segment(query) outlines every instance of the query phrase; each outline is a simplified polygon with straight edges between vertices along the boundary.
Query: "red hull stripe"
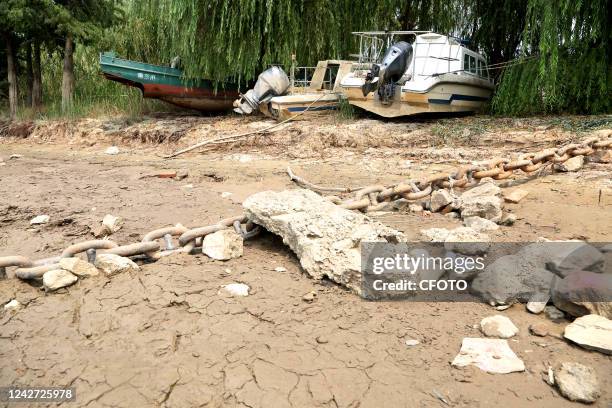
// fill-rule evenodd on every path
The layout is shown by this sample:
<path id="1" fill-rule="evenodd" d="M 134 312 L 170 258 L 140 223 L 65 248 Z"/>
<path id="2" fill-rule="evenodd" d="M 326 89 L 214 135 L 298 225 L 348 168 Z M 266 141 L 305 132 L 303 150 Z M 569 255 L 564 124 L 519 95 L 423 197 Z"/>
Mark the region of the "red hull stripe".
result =
<path id="1" fill-rule="evenodd" d="M 171 96 L 191 98 L 223 99 L 229 99 L 233 100 L 239 97 L 239 92 L 234 90 L 230 91 L 219 89 L 215 94 L 214 90 L 199 88 L 190 88 L 178 86 L 158 84 L 143 84 L 144 97 L 154 98 L 166 96 Z"/>

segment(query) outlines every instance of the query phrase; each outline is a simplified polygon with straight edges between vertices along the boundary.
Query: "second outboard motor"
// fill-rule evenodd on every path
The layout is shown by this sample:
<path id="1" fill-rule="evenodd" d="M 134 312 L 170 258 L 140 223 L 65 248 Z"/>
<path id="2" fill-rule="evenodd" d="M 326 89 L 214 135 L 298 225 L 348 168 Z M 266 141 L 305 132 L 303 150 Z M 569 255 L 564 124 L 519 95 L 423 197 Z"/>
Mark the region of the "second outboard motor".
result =
<path id="1" fill-rule="evenodd" d="M 290 84 L 290 80 L 284 71 L 279 67 L 273 66 L 260 74 L 256 83 L 253 89 L 249 90 L 239 99 L 234 102 L 235 112 L 242 114 L 250 114 L 259 109 L 259 104 L 265 102 L 275 96 L 280 96 L 285 94 L 289 88 Z"/>
<path id="2" fill-rule="evenodd" d="M 413 49 L 409 43 L 401 41 L 392 45 L 387 51 L 384 56 L 381 64 L 373 64 L 371 70 L 366 76 L 366 80 L 362 88 L 363 95 L 366 96 L 373 91 L 378 90 L 381 102 L 387 104 L 394 94 L 394 85 L 403 75 L 407 69 L 412 59 Z"/>

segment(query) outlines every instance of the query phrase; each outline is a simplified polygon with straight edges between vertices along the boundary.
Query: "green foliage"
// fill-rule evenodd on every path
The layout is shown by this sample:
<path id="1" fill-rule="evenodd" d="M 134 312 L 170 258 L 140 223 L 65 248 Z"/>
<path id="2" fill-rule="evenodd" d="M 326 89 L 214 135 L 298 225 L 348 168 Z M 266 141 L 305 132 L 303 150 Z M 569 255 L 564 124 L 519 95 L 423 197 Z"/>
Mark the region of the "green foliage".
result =
<path id="1" fill-rule="evenodd" d="M 612 108 L 612 33 L 609 19 L 612 13 L 612 4 L 607 0 L 576 1 L 572 0 L 528 0 L 526 27 L 523 34 L 523 55 L 536 55 L 540 58 L 507 69 L 503 74 L 492 105 L 495 112 L 503 114 L 520 115 L 524 114 L 565 112 L 576 113 L 596 113 L 609 112 Z"/>

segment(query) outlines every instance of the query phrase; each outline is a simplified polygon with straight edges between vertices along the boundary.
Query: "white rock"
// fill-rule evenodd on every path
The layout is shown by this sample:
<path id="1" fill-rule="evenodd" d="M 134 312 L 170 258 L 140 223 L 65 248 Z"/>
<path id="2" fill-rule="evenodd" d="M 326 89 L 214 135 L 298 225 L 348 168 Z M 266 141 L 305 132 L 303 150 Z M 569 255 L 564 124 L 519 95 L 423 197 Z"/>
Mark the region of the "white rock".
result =
<path id="1" fill-rule="evenodd" d="M 596 315 L 586 315 L 575 320 L 565 328 L 564 335 L 565 338 L 585 348 L 595 350 L 607 354 L 612 355 L 612 321 L 602 316 Z"/>
<path id="2" fill-rule="evenodd" d="M 105 154 L 110 155 L 117 155 L 119 152 L 119 148 L 116 146 L 110 146 L 105 150 Z"/>
<path id="3" fill-rule="evenodd" d="M 79 279 L 74 275 L 68 271 L 61 269 L 56 269 L 44 273 L 43 278 L 43 284 L 45 289 L 49 291 L 53 291 L 61 288 L 69 286 L 73 284 Z"/>
<path id="4" fill-rule="evenodd" d="M 523 361 L 519 359 L 509 346 L 507 340 L 501 339 L 475 338 L 463 338 L 462 345 L 460 351 L 451 364 L 456 367 L 463 367 L 469 365 L 474 365 L 484 371 L 491 373 L 498 373 L 503 374 L 507 373 L 525 371 L 525 366 Z"/>
<path id="5" fill-rule="evenodd" d="M 480 325 L 480 331 L 488 337 L 495 337 L 507 339 L 512 337 L 518 334 L 519 330 L 508 317 L 500 315 L 496 315 L 487 317 L 481 320 Z"/>
<path id="6" fill-rule="evenodd" d="M 30 224 L 33 225 L 45 224 L 45 223 L 49 222 L 50 218 L 48 215 L 39 215 L 30 220 Z"/>
<path id="7" fill-rule="evenodd" d="M 491 231 L 499 229 L 499 225 L 487 219 L 482 218 L 477 216 L 468 217 L 464 218 L 463 222 L 464 226 L 471 228 L 478 232 L 487 231 Z"/>
<path id="8" fill-rule="evenodd" d="M 202 253 L 203 253 L 213 259 L 220 260 L 227 260 L 240 257 L 243 253 L 243 238 L 233 230 L 225 229 L 205 236 L 202 245 Z"/>
<path id="9" fill-rule="evenodd" d="M 250 286 L 242 283 L 233 283 L 222 286 L 218 293 L 232 297 L 244 297 L 249 295 Z"/>
<path id="10" fill-rule="evenodd" d="M 106 214 L 108 215 L 105 215 L 102 221 L 102 225 L 106 227 L 109 232 L 112 233 L 116 232 L 120 230 L 123 224 L 123 222 L 122 218 L 114 216 L 110 214 Z"/>
<path id="11" fill-rule="evenodd" d="M 274 270 L 277 272 L 286 272 L 287 270 L 286 268 L 282 267 L 276 267 Z"/>
<path id="12" fill-rule="evenodd" d="M 222 192 L 221 195 L 222 198 L 227 198 L 231 196 L 233 194 L 230 192 Z"/>
<path id="13" fill-rule="evenodd" d="M 5 304 L 4 306 L 4 310 L 10 311 L 19 309 L 22 305 L 16 299 L 12 299 L 12 300 Z"/>
<path id="14" fill-rule="evenodd" d="M 518 203 L 529 194 L 529 192 L 525 190 L 521 189 L 515 189 L 511 191 L 507 190 L 503 191 L 503 196 L 505 201 L 511 203 Z"/>
<path id="15" fill-rule="evenodd" d="M 309 275 L 318 280 L 326 277 L 361 294 L 361 242 L 405 242 L 406 238 L 403 234 L 359 213 L 345 209 L 309 190 L 295 189 L 281 192 L 266 191 L 251 196 L 244 201 L 243 205 L 249 219 L 271 232 L 281 236 L 283 240 L 297 255 L 303 268 Z"/>
<path id="16" fill-rule="evenodd" d="M 66 270 L 79 277 L 86 277 L 97 276 L 99 273 L 98 269 L 92 264 L 81 259 L 74 257 L 69 258 L 64 258 L 60 259 L 59 263 L 62 269 Z"/>
<path id="17" fill-rule="evenodd" d="M 471 228 L 467 227 L 460 227 L 453 230 L 451 230 L 445 240 L 445 249 L 467 255 L 485 254 L 490 246 L 490 237 L 483 233 L 478 232 Z"/>
<path id="18" fill-rule="evenodd" d="M 449 191 L 445 189 L 440 189 L 435 191 L 431 194 L 430 205 L 430 210 L 433 212 L 437 212 L 449 204 L 453 201 L 453 197 Z"/>
<path id="19" fill-rule="evenodd" d="M 420 341 L 415 339 L 406 339 L 405 342 L 406 346 L 411 347 L 415 346 L 420 344 Z"/>
<path id="20" fill-rule="evenodd" d="M 416 204 L 412 203 L 408 205 L 408 210 L 411 212 L 422 212 L 423 210 L 423 206 L 419 204 Z"/>
<path id="21" fill-rule="evenodd" d="M 555 164 L 554 168 L 558 171 L 565 172 L 574 172 L 582 168 L 584 164 L 584 156 L 580 155 L 571 158 L 566 161 L 562 163 Z"/>
<path id="22" fill-rule="evenodd" d="M 543 301 L 529 301 L 526 305 L 526 309 L 531 313 L 535 314 L 539 314 L 543 312 L 547 304 L 547 302 Z"/>
<path id="23" fill-rule="evenodd" d="M 95 262 L 95 266 L 101 270 L 104 274 L 108 276 L 112 276 L 120 273 L 131 272 L 136 272 L 140 270 L 138 265 L 128 258 L 113 254 L 97 254 Z"/>
<path id="24" fill-rule="evenodd" d="M 563 396 L 572 401 L 587 403 L 593 403 L 600 397 L 601 393 L 597 377 L 594 370 L 590 367 L 578 363 L 570 362 L 566 362 L 558 365 L 554 370 L 554 382 Z"/>
<path id="25" fill-rule="evenodd" d="M 435 242 L 445 242 L 450 233 L 450 230 L 443 228 L 431 228 L 429 229 L 421 230 L 420 232 L 428 241 Z"/>
<path id="26" fill-rule="evenodd" d="M 491 182 L 481 182 L 477 186 L 463 193 L 459 199 L 459 207 L 463 218 L 478 216 L 496 222 L 500 221 L 502 217 L 502 207 L 501 190 L 498 186 Z"/>

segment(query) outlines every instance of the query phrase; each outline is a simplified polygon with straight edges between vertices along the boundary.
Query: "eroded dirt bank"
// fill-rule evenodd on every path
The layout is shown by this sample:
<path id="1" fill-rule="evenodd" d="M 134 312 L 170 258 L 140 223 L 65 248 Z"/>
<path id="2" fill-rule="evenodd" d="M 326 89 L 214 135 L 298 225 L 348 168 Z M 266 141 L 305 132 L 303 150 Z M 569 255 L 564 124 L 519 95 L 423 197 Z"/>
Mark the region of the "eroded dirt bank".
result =
<path id="1" fill-rule="evenodd" d="M 456 407 L 522 406 L 545 407 L 574 406 L 541 379 L 547 367 L 561 361 L 577 361 L 595 368 L 603 394 L 595 405 L 605 407 L 612 398 L 612 357 L 568 344 L 558 336 L 569 321 L 554 323 L 517 305 L 503 312 L 521 329 L 519 335 L 508 342 L 527 367 L 527 372 L 491 376 L 475 368 L 457 369 L 449 364 L 458 351 L 463 337 L 482 337 L 476 325 L 482 318 L 499 312 L 481 303 L 370 303 L 328 282 L 314 282 L 301 273 L 298 261 L 277 236 L 265 234 L 245 245 L 244 257 L 222 263 L 203 256 L 178 255 L 143 265 L 140 273 L 87 279 L 51 295 L 16 278 L 0 281 L 0 304 L 16 299 L 25 306 L 15 312 L 0 311 L 0 384 L 75 386 L 78 406 L 190 406 L 306 407 L 445 406 L 439 397 Z M 517 120 L 464 118 L 434 122 L 386 122 L 364 119 L 346 123 L 330 118 L 292 124 L 268 135 L 258 135 L 243 142 L 165 160 L 161 156 L 205 138 L 264 128 L 272 123 L 259 118 L 163 117 L 132 124 L 118 119 L 39 123 L 17 134 L 5 129 L 0 144 L 2 194 L 0 198 L 0 256 L 22 254 L 36 259 L 59 254 L 68 244 L 89 239 L 105 214 L 121 216 L 126 223 L 111 239 L 121 244 L 139 241 L 149 230 L 178 223 L 191 227 L 206 225 L 241 212 L 240 203 L 250 194 L 267 189 L 279 190 L 294 187 L 284 172 L 287 166 L 316 184 L 339 185 L 386 184 L 478 160 L 536 150 L 591 135 L 584 119 Z M 530 194 L 518 204 L 507 204 L 506 209 L 518 216 L 516 224 L 490 233 L 493 240 L 580 239 L 608 242 L 612 228 L 612 164 L 589 162 L 578 173 L 544 173 L 520 186 Z M 417 240 L 420 229 L 462 225 L 440 214 L 395 212 L 376 215 L 379 220 Z M 247 298 L 228 298 L 218 295 L 220 285 L 242 281 L 253 289 Z M 181 180 L 142 177 L 168 170 L 185 170 L 189 176 Z M 530 323 L 544 322 L 553 334 L 542 338 L 528 333 Z M 31 217 L 48 213 L 51 222 L 32 228 Z M 304 302 L 301 296 L 313 290 L 318 292 L 314 303 Z M 119 155 L 103 154 L 109 145 L 119 146 Z M 407 339 L 419 339 L 420 345 L 407 347 Z"/>

